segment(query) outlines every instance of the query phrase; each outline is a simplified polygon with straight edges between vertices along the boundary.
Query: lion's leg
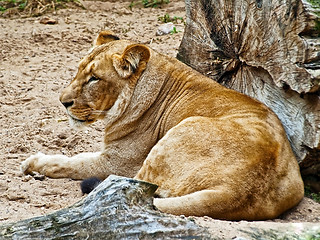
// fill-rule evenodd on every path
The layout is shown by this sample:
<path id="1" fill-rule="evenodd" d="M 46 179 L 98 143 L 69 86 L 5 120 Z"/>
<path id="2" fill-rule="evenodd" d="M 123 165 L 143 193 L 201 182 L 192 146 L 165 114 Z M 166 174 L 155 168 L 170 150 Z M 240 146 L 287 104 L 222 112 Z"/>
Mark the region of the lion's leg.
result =
<path id="1" fill-rule="evenodd" d="M 94 176 L 101 178 L 105 178 L 106 173 L 105 169 L 100 168 L 98 169 L 95 167 L 102 156 L 100 151 L 95 153 L 83 153 L 70 157 L 63 155 L 46 155 L 42 153 L 38 153 L 31 156 L 21 163 L 21 169 L 24 174 L 31 174 L 37 172 L 46 176 L 54 178 L 64 178 L 83 179 L 88 178 Z"/>

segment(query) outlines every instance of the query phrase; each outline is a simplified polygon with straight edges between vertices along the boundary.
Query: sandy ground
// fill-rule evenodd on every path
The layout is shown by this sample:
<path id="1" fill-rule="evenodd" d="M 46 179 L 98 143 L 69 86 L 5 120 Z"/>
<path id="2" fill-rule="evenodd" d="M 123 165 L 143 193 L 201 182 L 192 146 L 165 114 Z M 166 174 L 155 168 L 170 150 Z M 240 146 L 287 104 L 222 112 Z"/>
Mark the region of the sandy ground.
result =
<path id="1" fill-rule="evenodd" d="M 174 0 L 169 4 L 157 9 L 134 7 L 132 11 L 128 8 L 131 1 L 99 2 L 83 2 L 87 9 L 69 9 L 61 10 L 48 16 L 57 20 L 58 24 L 50 25 L 40 24 L 40 17 L 19 19 L 0 19 L 1 32 L 0 39 L 0 149 L 0 224 L 46 214 L 75 203 L 83 197 L 80 191 L 79 182 L 69 179 L 54 179 L 26 176 L 22 175 L 19 168 L 21 162 L 29 156 L 40 151 L 47 154 L 65 154 L 69 156 L 86 151 L 98 151 L 102 145 L 102 125 L 97 123 L 84 132 L 77 132 L 69 127 L 64 110 L 58 99 L 60 92 L 76 74 L 77 66 L 80 59 L 86 54 L 98 32 L 103 29 L 111 29 L 122 38 L 132 39 L 145 44 L 165 54 L 175 56 L 182 38 L 184 25 L 180 24 L 175 25 L 179 33 L 162 36 L 156 36 L 156 30 L 161 23 L 157 19 L 167 13 L 171 16 L 184 17 L 184 1 Z M 309 199 L 305 198 L 299 206 L 275 221 L 279 222 L 320 222 L 320 205 Z M 213 228 L 215 223 L 212 219 L 204 218 L 197 220 Z"/>

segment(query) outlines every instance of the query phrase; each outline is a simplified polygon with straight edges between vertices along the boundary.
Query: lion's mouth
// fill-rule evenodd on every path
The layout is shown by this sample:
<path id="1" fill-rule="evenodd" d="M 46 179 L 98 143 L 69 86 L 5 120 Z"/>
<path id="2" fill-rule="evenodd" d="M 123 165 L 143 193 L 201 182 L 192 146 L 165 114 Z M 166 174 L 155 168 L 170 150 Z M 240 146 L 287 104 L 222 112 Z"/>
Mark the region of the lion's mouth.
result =
<path id="1" fill-rule="evenodd" d="M 86 123 L 87 121 L 86 120 L 82 120 L 75 118 L 72 116 L 69 117 L 73 119 L 71 120 L 82 123 Z"/>
<path id="2" fill-rule="evenodd" d="M 72 128 L 77 130 L 81 130 L 85 128 L 87 124 L 87 121 L 79 119 L 75 117 L 71 114 L 68 112 L 69 123 Z"/>
<path id="3" fill-rule="evenodd" d="M 83 120 L 78 118 L 77 118 L 71 114 L 69 112 L 68 114 L 70 125 L 74 128 L 79 129 L 84 127 L 94 122 L 96 121 L 92 119 L 90 119 Z"/>
<path id="4" fill-rule="evenodd" d="M 87 120 L 82 120 L 74 116 L 68 111 L 67 113 L 69 118 L 73 121 L 83 123 L 87 122 L 85 121 Z"/>

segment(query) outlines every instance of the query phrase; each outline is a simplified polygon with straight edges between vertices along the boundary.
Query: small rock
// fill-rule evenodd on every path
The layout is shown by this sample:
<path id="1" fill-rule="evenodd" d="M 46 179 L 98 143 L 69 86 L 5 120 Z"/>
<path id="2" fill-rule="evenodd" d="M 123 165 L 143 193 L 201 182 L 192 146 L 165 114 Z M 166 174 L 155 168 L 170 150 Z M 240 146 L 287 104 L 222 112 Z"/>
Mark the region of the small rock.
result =
<path id="1" fill-rule="evenodd" d="M 62 139 L 66 139 L 68 137 L 66 133 L 62 132 L 64 133 L 60 133 L 56 136 L 58 136 L 58 138 Z"/>
<path id="2" fill-rule="evenodd" d="M 30 181 L 33 177 L 30 175 L 26 175 L 22 176 L 22 180 L 21 178 L 22 182 L 26 182 Z"/>
<path id="3" fill-rule="evenodd" d="M 8 200 L 11 201 L 15 201 L 21 199 L 25 199 L 26 197 L 17 190 L 15 189 L 9 189 L 8 188 L 7 193 L 6 195 Z"/>
<path id="4" fill-rule="evenodd" d="M 52 18 L 47 17 L 49 16 L 45 16 L 41 18 L 40 21 L 41 24 L 57 24 L 58 22 L 58 21 Z"/>
<path id="5" fill-rule="evenodd" d="M 5 181 L 0 181 L 0 193 L 7 191 L 8 187 L 7 183 L 3 182 Z"/>
<path id="6" fill-rule="evenodd" d="M 173 32 L 175 27 L 174 24 L 171 22 L 167 23 L 166 23 L 159 26 L 156 33 L 157 36 L 166 35 L 172 32 L 172 30 Z"/>

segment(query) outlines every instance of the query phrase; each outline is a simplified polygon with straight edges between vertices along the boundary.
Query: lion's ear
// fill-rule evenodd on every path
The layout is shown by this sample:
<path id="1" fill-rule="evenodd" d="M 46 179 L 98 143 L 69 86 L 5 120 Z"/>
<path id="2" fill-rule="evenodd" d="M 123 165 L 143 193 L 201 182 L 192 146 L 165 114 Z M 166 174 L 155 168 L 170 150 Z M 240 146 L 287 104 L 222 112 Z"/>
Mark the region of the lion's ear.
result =
<path id="1" fill-rule="evenodd" d="M 94 42 L 94 47 L 100 46 L 101 45 L 112 41 L 119 40 L 119 37 L 114 34 L 113 32 L 109 31 L 101 31 Z"/>
<path id="2" fill-rule="evenodd" d="M 150 57 L 150 51 L 146 46 L 139 44 L 132 44 L 134 45 L 127 46 L 122 55 L 117 54 L 113 54 L 112 57 L 113 65 L 116 70 L 121 77 L 123 78 L 127 78 L 131 76 L 133 74 L 137 72 L 141 72 L 145 69 Z"/>

